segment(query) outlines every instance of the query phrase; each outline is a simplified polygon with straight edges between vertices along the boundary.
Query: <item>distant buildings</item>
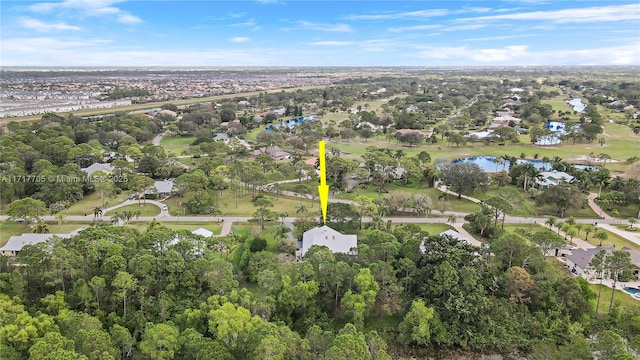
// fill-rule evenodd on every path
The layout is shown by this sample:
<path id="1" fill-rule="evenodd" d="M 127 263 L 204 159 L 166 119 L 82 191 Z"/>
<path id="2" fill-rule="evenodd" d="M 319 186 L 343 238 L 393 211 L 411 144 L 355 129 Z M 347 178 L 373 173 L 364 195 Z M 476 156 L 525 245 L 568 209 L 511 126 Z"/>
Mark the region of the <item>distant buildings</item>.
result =
<path id="1" fill-rule="evenodd" d="M 321 227 L 316 227 L 303 233 L 302 246 L 296 253 L 296 258 L 301 260 L 309 249 L 310 248 L 315 245 L 320 246 L 326 246 L 331 252 L 336 253 L 353 254 L 352 249 L 357 247 L 357 235 L 345 235 L 325 225 Z"/>
<path id="2" fill-rule="evenodd" d="M 296 118 L 284 121 L 283 121 L 279 124 L 274 124 L 270 125 L 265 128 L 266 131 L 272 131 L 278 129 L 282 127 L 285 127 L 290 129 L 306 121 L 316 120 L 316 116 L 314 115 L 309 115 L 307 116 L 300 116 Z M 283 116 L 279 114 L 278 115 L 278 110 L 273 111 L 279 116 Z"/>
<path id="3" fill-rule="evenodd" d="M 254 158 L 262 154 L 266 154 L 273 158 L 275 161 L 287 159 L 291 157 L 291 153 L 283 150 L 278 146 L 268 146 L 270 147 L 265 147 L 252 151 L 250 154 L 251 157 Z"/>

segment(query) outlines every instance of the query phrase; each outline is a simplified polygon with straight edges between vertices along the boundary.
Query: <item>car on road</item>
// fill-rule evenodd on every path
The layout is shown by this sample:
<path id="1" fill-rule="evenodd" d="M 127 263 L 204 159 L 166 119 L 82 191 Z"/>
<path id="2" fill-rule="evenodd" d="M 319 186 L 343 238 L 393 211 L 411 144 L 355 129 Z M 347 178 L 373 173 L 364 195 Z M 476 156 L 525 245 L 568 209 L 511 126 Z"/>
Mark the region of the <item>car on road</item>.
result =
<path id="1" fill-rule="evenodd" d="M 167 211 L 168 210 L 168 206 L 166 205 L 162 205 L 162 211 Z"/>

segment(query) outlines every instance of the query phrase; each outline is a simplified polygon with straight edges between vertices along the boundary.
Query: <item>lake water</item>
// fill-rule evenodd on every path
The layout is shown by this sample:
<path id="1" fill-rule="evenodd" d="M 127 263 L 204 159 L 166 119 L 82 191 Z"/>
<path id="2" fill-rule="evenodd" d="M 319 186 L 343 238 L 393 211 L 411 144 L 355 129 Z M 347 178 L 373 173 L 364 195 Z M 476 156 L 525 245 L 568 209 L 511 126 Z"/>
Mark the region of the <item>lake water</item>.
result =
<path id="1" fill-rule="evenodd" d="M 471 162 L 476 164 L 484 171 L 490 173 L 494 173 L 500 171 L 508 171 L 510 164 L 509 160 L 504 160 L 504 164 L 496 164 L 493 160 L 496 158 L 492 156 L 481 156 L 479 157 L 472 157 L 457 159 L 452 161 L 453 163 L 466 162 Z M 551 171 L 551 162 L 544 162 L 540 160 L 518 159 L 516 164 L 529 163 L 534 165 L 538 170 L 543 171 Z M 587 169 L 592 167 L 585 165 L 573 165 L 577 168 L 582 169 Z"/>
<path id="2" fill-rule="evenodd" d="M 580 98 L 576 98 L 569 101 L 568 102 L 569 104 L 573 106 L 573 110 L 579 113 L 583 112 L 586 107 L 586 103 L 585 105 Z"/>

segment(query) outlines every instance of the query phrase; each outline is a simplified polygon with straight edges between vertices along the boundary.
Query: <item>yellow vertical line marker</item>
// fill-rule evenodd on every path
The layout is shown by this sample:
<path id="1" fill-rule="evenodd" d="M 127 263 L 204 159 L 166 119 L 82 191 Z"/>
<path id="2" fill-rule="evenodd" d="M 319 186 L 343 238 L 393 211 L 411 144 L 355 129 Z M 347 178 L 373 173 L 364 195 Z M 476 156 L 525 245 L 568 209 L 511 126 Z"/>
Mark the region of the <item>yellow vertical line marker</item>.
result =
<path id="1" fill-rule="evenodd" d="M 325 150 L 325 145 L 324 141 L 319 141 L 319 165 L 320 175 L 319 173 L 320 180 L 320 184 L 318 187 L 319 198 L 321 206 L 324 225 L 326 223 L 327 212 L 329 192 L 329 187 L 326 183 L 326 173 Z"/>

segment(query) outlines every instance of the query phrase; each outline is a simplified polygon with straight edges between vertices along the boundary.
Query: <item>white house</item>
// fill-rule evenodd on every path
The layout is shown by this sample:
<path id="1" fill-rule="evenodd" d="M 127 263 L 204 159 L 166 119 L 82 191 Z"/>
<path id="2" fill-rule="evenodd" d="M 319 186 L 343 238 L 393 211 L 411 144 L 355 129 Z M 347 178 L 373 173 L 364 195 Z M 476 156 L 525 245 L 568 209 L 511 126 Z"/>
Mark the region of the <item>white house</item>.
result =
<path id="1" fill-rule="evenodd" d="M 21 235 L 11 236 L 7 242 L 3 247 L 0 247 L 0 254 L 7 256 L 15 256 L 21 251 L 24 246 L 29 245 L 34 245 L 40 243 L 45 242 L 55 236 L 62 238 L 69 238 L 78 234 L 83 228 L 79 228 L 68 234 L 53 234 L 47 233 L 43 234 L 37 233 L 25 233 Z"/>
<path id="2" fill-rule="evenodd" d="M 296 259 L 302 259 L 307 251 L 314 245 L 325 246 L 333 253 L 339 253 L 352 254 L 352 248 L 357 248 L 357 235 L 345 235 L 325 225 L 321 227 L 316 227 L 303 233 L 302 246 L 296 253 Z"/>
<path id="3" fill-rule="evenodd" d="M 197 229 L 192 231 L 192 233 L 196 235 L 200 235 L 206 238 L 212 237 L 213 236 L 213 232 L 203 228 L 199 228 Z"/>
<path id="4" fill-rule="evenodd" d="M 553 170 L 555 171 L 549 172 L 541 172 L 535 181 L 539 189 L 545 189 L 551 186 L 555 186 L 563 182 L 566 183 L 571 183 L 574 179 L 574 177 L 564 172 Z"/>

